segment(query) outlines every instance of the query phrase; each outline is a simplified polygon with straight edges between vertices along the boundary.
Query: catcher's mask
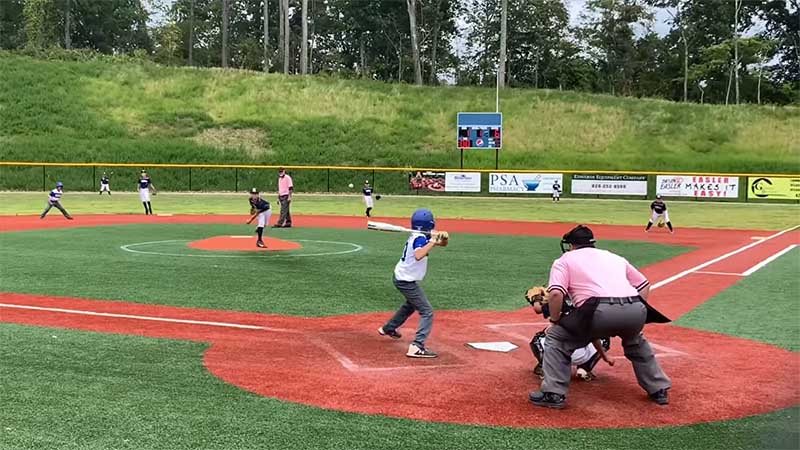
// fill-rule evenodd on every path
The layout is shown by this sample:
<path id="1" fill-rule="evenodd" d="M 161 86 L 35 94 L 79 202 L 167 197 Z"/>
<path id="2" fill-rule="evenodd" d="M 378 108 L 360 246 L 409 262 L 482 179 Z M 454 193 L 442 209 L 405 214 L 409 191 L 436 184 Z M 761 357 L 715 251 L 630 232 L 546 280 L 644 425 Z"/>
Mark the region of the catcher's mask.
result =
<path id="1" fill-rule="evenodd" d="M 563 235 L 562 239 L 560 243 L 562 253 L 566 253 L 569 249 L 569 245 L 573 245 L 575 248 L 588 247 L 593 247 L 596 242 L 591 229 L 584 225 L 579 225 Z"/>

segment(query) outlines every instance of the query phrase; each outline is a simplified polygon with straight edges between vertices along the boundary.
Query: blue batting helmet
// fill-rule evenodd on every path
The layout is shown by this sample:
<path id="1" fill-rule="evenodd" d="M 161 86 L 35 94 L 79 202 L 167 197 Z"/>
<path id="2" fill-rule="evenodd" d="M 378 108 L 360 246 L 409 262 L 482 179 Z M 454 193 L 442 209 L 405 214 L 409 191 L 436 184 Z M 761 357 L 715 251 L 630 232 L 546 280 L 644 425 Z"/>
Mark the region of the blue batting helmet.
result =
<path id="1" fill-rule="evenodd" d="M 63 183 L 61 181 L 57 181 L 59 182 L 56 182 L 55 186 L 58 187 L 63 187 Z"/>
<path id="2" fill-rule="evenodd" d="M 432 231 L 435 227 L 435 220 L 433 214 L 430 210 L 425 208 L 421 208 L 416 210 L 412 215 L 411 220 L 411 228 L 415 230 L 424 231 Z"/>

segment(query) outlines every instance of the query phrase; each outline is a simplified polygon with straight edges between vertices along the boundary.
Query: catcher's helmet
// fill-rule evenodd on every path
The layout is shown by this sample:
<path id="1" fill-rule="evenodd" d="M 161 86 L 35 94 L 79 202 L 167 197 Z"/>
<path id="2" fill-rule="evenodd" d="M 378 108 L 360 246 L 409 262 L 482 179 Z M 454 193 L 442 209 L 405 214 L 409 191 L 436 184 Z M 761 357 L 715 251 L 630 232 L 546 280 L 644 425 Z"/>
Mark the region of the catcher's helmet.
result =
<path id="1" fill-rule="evenodd" d="M 58 188 L 63 187 L 63 183 L 61 181 L 57 181 L 59 182 L 56 182 L 55 186 Z"/>
<path id="2" fill-rule="evenodd" d="M 594 238 L 592 230 L 588 227 L 584 225 L 578 225 L 567 233 L 563 235 L 560 245 L 561 245 L 562 252 L 566 252 L 570 244 L 576 247 L 594 246 L 596 242 Z"/>
<path id="3" fill-rule="evenodd" d="M 433 214 L 430 210 L 425 208 L 421 208 L 416 210 L 412 215 L 411 220 L 411 228 L 415 230 L 423 231 L 427 232 L 433 230 L 435 227 L 435 222 Z"/>

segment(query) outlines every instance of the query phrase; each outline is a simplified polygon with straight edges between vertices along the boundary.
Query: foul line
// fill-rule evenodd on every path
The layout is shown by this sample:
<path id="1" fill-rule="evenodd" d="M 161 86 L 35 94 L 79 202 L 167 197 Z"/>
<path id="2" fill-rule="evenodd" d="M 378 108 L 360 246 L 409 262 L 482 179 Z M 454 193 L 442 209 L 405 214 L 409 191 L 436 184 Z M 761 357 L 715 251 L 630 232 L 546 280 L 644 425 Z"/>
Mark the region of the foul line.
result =
<path id="1" fill-rule="evenodd" d="M 774 254 L 760 262 L 749 269 L 742 273 L 743 276 L 748 276 L 762 268 L 768 264 L 792 250 L 798 245 L 793 244 L 778 252 Z"/>
<path id="2" fill-rule="evenodd" d="M 743 275 L 739 273 L 724 272 L 706 271 L 696 271 L 693 273 L 699 274 L 712 275 L 729 276 L 733 276 L 742 277 Z"/>
<path id="3" fill-rule="evenodd" d="M 760 240 L 751 243 L 732 251 L 713 259 L 681 272 L 668 278 L 656 283 L 651 286 L 651 290 L 654 290 L 673 282 L 695 272 L 740 253 L 773 239 L 781 236 L 796 229 L 800 228 L 800 224 L 779 232 Z"/>
<path id="4" fill-rule="evenodd" d="M 112 313 L 108 313 L 80 310 L 22 305 L 0 303 L 0 307 L 31 310 L 71 314 L 94 316 L 139 320 L 174 323 L 220 327 L 242 329 L 259 330 L 286 333 L 296 333 L 295 330 L 240 324 L 222 322 L 200 321 L 185 319 L 177 319 Z"/>

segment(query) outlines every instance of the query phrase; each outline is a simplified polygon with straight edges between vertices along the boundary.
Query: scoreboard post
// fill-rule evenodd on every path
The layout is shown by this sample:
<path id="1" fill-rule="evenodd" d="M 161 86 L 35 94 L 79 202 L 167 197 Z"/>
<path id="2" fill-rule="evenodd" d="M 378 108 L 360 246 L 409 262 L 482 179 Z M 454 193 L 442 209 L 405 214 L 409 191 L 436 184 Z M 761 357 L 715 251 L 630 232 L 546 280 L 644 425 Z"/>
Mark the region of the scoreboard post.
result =
<path id="1" fill-rule="evenodd" d="M 502 113 L 496 112 L 459 112 L 457 115 L 457 147 L 460 151 L 461 157 L 461 167 L 463 170 L 463 154 L 464 150 L 475 149 L 491 149 L 495 150 L 496 156 L 496 170 L 499 163 L 499 151 L 502 147 L 503 132 L 502 117 Z"/>

